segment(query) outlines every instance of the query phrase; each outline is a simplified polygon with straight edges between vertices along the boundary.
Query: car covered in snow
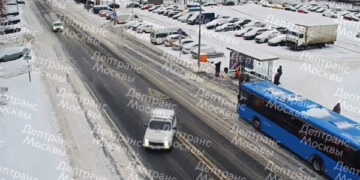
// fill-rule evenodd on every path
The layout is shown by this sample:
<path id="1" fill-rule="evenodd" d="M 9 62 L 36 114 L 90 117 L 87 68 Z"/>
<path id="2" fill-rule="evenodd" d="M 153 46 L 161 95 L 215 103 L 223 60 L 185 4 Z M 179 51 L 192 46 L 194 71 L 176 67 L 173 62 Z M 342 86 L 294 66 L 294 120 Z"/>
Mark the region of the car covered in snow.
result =
<path id="1" fill-rule="evenodd" d="M 182 51 L 183 54 L 187 54 L 191 52 L 193 49 L 197 48 L 199 44 L 197 43 L 199 42 L 191 42 L 193 43 L 189 43 L 183 46 Z M 206 44 L 202 44 L 199 46 L 203 47 L 207 47 L 207 46 Z"/>
<path id="2" fill-rule="evenodd" d="M 230 20 L 223 18 L 218 18 L 220 19 L 216 19 L 210 22 L 209 22 L 205 25 L 207 29 L 213 29 L 228 22 Z"/>
<path id="3" fill-rule="evenodd" d="M 248 26 L 259 27 L 264 27 L 267 25 L 265 23 L 258 21 L 252 21 L 244 25 L 244 27 L 250 27 Z"/>
<path id="4" fill-rule="evenodd" d="M 250 27 L 246 27 L 240 30 L 235 32 L 235 36 L 238 37 L 243 37 L 244 34 L 250 31 L 256 27 L 251 26 Z"/>
<path id="5" fill-rule="evenodd" d="M 9 26 L 1 26 L 0 29 L 0 35 L 9 34 L 19 32 L 21 31 L 21 26 L 17 25 L 11 25 Z"/>
<path id="6" fill-rule="evenodd" d="M 154 109 L 151 113 L 151 117 L 148 123 L 145 123 L 146 130 L 145 133 L 143 140 L 143 146 L 145 149 L 149 149 L 162 150 L 160 149 L 171 150 L 172 148 L 173 140 L 176 132 L 177 120 L 174 110 L 164 109 L 156 108 L 158 109 Z"/>
<path id="7" fill-rule="evenodd" d="M 136 31 L 138 32 L 136 33 L 150 33 L 152 31 L 153 27 L 153 25 L 145 24 L 143 24 L 139 26 Z"/>
<path id="8" fill-rule="evenodd" d="M 233 23 L 226 23 L 222 25 L 215 28 L 215 29 L 216 32 L 220 32 L 233 31 L 241 29 L 241 26 L 238 25 Z"/>
<path id="9" fill-rule="evenodd" d="M 268 41 L 268 45 L 271 46 L 280 46 L 278 45 L 282 46 L 285 45 L 286 41 L 286 34 L 283 34 L 276 36 L 269 40 Z"/>
<path id="10" fill-rule="evenodd" d="M 356 14 L 353 13 L 347 13 L 349 14 L 345 14 L 343 17 L 343 19 L 353 21 L 359 21 L 360 18 L 354 15 Z"/>
<path id="11" fill-rule="evenodd" d="M 180 51 L 184 45 L 194 42 L 192 39 L 186 38 L 188 39 L 182 39 L 181 42 L 179 40 L 175 41 L 172 45 L 172 49 L 176 51 Z"/>
<path id="12" fill-rule="evenodd" d="M 360 33 L 359 31 L 356 35 L 357 38 L 360 38 Z"/>
<path id="13" fill-rule="evenodd" d="M 180 38 L 180 36 L 177 34 L 173 34 L 168 36 L 167 36 L 164 41 L 165 46 L 167 47 L 171 47 L 173 43 L 174 42 Z M 185 36 L 181 36 L 181 39 L 184 39 L 188 37 Z"/>
<path id="14" fill-rule="evenodd" d="M 160 5 L 156 5 L 148 9 L 149 12 L 151 12 L 159 8 L 161 8 L 161 6 Z"/>
<path id="15" fill-rule="evenodd" d="M 264 43 L 268 41 L 268 40 L 281 34 L 280 32 L 274 29 L 275 30 L 270 30 L 265 32 L 261 34 L 256 36 L 255 39 L 256 42 L 259 43 Z"/>
<path id="16" fill-rule="evenodd" d="M 5 62 L 18 59 L 22 57 L 23 56 L 25 51 L 24 47 L 11 47 L 13 48 L 2 49 L 0 52 L 0 62 Z"/>
<path id="17" fill-rule="evenodd" d="M 245 40 L 251 40 L 255 38 L 256 36 L 261 34 L 269 30 L 267 29 L 269 28 L 256 28 L 252 29 L 252 30 L 248 32 L 243 35 Z"/>
<path id="18" fill-rule="evenodd" d="M 327 17 L 333 18 L 337 18 L 339 16 L 335 13 L 337 12 L 333 10 L 331 10 L 330 9 L 325 11 L 322 13 L 322 16 Z"/>
<path id="19" fill-rule="evenodd" d="M 208 47 L 204 47 L 200 49 L 200 54 L 202 55 L 206 55 L 208 59 L 209 58 L 215 58 L 222 57 L 224 56 L 224 52 L 218 51 L 216 51 L 214 47 L 212 47 L 206 46 Z M 196 59 L 198 58 L 198 49 L 194 48 L 191 52 L 192 57 Z"/>
<path id="20" fill-rule="evenodd" d="M 4 26 L 16 24 L 20 22 L 20 19 L 16 17 L 11 17 L 4 20 L 1 20 L 0 22 L 0 26 Z"/>

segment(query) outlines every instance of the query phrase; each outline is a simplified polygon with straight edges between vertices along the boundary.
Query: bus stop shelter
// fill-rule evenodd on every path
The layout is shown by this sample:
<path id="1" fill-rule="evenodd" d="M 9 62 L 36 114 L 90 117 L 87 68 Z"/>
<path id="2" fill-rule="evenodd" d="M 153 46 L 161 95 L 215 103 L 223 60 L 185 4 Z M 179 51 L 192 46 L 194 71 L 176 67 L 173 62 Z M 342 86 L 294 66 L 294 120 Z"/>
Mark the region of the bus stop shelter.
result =
<path id="1" fill-rule="evenodd" d="M 236 75 L 239 71 L 240 71 L 247 74 L 252 78 L 262 80 L 272 80 L 273 61 L 279 59 L 279 57 L 263 52 L 259 51 L 246 47 L 227 47 L 228 50 L 230 50 L 229 67 L 229 72 L 235 72 Z"/>

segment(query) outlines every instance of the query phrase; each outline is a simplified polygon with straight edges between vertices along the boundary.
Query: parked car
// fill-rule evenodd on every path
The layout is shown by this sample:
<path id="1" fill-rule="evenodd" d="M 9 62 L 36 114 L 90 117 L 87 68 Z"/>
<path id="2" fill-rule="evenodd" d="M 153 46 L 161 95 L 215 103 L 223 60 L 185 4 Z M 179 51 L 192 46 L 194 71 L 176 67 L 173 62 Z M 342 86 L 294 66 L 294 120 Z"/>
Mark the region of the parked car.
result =
<path id="1" fill-rule="evenodd" d="M 220 18 L 218 19 L 216 19 L 210 22 L 205 25 L 207 29 L 213 29 L 217 27 L 226 23 L 227 21 L 228 23 L 228 19 Z"/>
<path id="2" fill-rule="evenodd" d="M 62 32 L 64 28 L 63 23 L 59 21 L 57 21 L 53 23 L 52 26 L 52 31 L 54 32 L 58 32 L 58 31 Z"/>
<path id="3" fill-rule="evenodd" d="M 149 12 L 151 12 L 161 7 L 160 5 L 156 5 L 148 9 Z"/>
<path id="4" fill-rule="evenodd" d="M 235 4 L 235 2 L 233 1 L 227 1 L 222 4 L 225 6 L 234 6 Z"/>
<path id="5" fill-rule="evenodd" d="M 266 28 L 256 28 L 252 29 L 252 30 L 248 32 L 243 35 L 245 40 L 251 40 L 255 38 L 256 36 L 261 34 L 269 30 Z"/>
<path id="6" fill-rule="evenodd" d="M 256 27 L 250 26 L 250 27 L 246 27 L 236 32 L 235 35 L 237 37 L 243 37 L 244 34 L 250 31 Z"/>
<path id="7" fill-rule="evenodd" d="M 19 4 L 15 1 L 8 1 L 10 2 L 6 2 L 6 5 L 10 6 Z"/>
<path id="8" fill-rule="evenodd" d="M 158 109 L 154 109 L 151 113 L 151 117 L 148 123 L 145 123 L 146 130 L 145 133 L 143 140 L 143 147 L 147 149 L 162 149 L 171 150 L 172 148 L 173 140 L 176 132 L 177 120 L 174 110 L 163 109 L 157 108 Z"/>
<path id="9" fill-rule="evenodd" d="M 98 13 L 102 10 L 110 10 L 111 8 L 105 5 L 97 5 L 93 6 L 93 13 L 96 14 L 100 14 Z"/>
<path id="10" fill-rule="evenodd" d="M 240 26 L 244 26 L 252 21 L 249 19 L 242 19 L 244 20 L 240 20 L 235 24 L 238 24 Z"/>
<path id="11" fill-rule="evenodd" d="M 16 17 L 11 17 L 13 18 L 9 18 L 0 22 L 0 25 L 3 26 L 11 25 L 16 24 L 20 22 L 20 19 Z"/>
<path id="12" fill-rule="evenodd" d="M 321 8 L 318 9 L 314 12 L 318 13 L 322 13 L 327 9 L 321 7 Z"/>
<path id="13" fill-rule="evenodd" d="M 356 35 L 357 38 L 360 38 L 360 33 L 359 31 Z"/>
<path id="14" fill-rule="evenodd" d="M 359 18 L 358 17 L 353 14 L 355 13 L 347 13 L 349 14 L 345 14 L 343 17 L 343 19 L 353 21 L 359 21 Z"/>
<path id="15" fill-rule="evenodd" d="M 221 15 L 217 15 L 215 19 L 229 19 L 230 17 L 231 16 Z"/>
<path id="16" fill-rule="evenodd" d="M 12 25 L 10 26 L 6 26 L 0 27 L 0 35 L 9 34 L 19 32 L 21 31 L 21 27 L 17 25 Z"/>
<path id="17" fill-rule="evenodd" d="M 181 12 L 177 14 L 172 17 L 172 19 L 177 19 L 187 13 L 188 12 Z"/>
<path id="18" fill-rule="evenodd" d="M 270 30 L 268 31 L 267 31 L 261 34 L 256 36 L 255 39 L 256 42 L 259 43 L 264 43 L 268 41 L 268 40 L 281 34 L 279 31 L 275 30 Z"/>
<path id="19" fill-rule="evenodd" d="M 5 12 L 7 13 L 3 13 L 2 12 L 1 17 L 11 16 L 15 16 L 19 15 L 19 11 L 15 10 L 11 10 L 9 11 Z"/>
<path id="20" fill-rule="evenodd" d="M 140 4 L 136 2 L 131 2 L 127 4 L 126 7 L 127 8 L 139 8 L 140 6 Z"/>
<path id="21" fill-rule="evenodd" d="M 276 27 L 275 29 L 281 33 L 282 34 L 286 34 L 289 30 L 287 28 L 283 27 Z"/>
<path id="22" fill-rule="evenodd" d="M 120 8 L 120 5 L 115 3 L 112 3 L 108 5 L 110 8 L 116 8 L 114 9 L 119 8 Z"/>
<path id="23" fill-rule="evenodd" d="M 273 4 L 271 7 L 274 9 L 283 9 L 284 7 L 282 5 L 278 4 Z"/>
<path id="24" fill-rule="evenodd" d="M 299 13 L 309 14 L 307 13 L 309 12 L 305 9 L 304 9 L 301 8 L 296 11 Z"/>
<path id="25" fill-rule="evenodd" d="M 307 9 L 308 10 L 312 12 L 314 12 L 320 8 L 322 7 L 319 6 L 314 6 Z"/>
<path id="26" fill-rule="evenodd" d="M 279 46 L 284 46 L 286 42 L 286 34 L 283 34 L 276 36 L 269 40 L 268 41 L 268 45 L 271 46 L 277 46 L 281 45 Z"/>
<path id="27" fill-rule="evenodd" d="M 183 46 L 182 51 L 183 54 L 187 54 L 191 52 L 192 50 L 198 47 L 198 42 L 191 42 L 193 43 L 189 43 Z M 204 44 L 199 45 L 202 47 L 206 47 L 208 45 Z"/>
<path id="28" fill-rule="evenodd" d="M 25 4 L 25 1 L 23 0 L 16 0 L 17 4 Z"/>
<path id="29" fill-rule="evenodd" d="M 203 4 L 204 7 L 209 6 L 217 6 L 217 3 L 215 3 L 207 2 Z"/>
<path id="30" fill-rule="evenodd" d="M 112 13 L 112 11 L 108 10 L 100 10 L 98 14 L 100 17 L 106 17 L 107 13 Z"/>
<path id="31" fill-rule="evenodd" d="M 15 47 L 11 48 L 3 49 L 0 51 L 0 62 L 5 62 L 18 59 L 22 57 L 24 54 L 24 48 L 22 47 L 16 47 L 14 48 Z"/>
<path id="32" fill-rule="evenodd" d="M 187 22 L 188 19 L 196 13 L 187 13 L 177 19 L 179 20 L 179 21 L 184 23 Z"/>
<path id="33" fill-rule="evenodd" d="M 255 27 L 264 27 L 267 25 L 265 23 L 258 21 L 254 21 L 250 22 L 244 25 L 244 27 L 254 26 Z"/>
<path id="34" fill-rule="evenodd" d="M 284 6 L 284 10 L 289 11 L 293 11 L 294 13 L 297 9 L 293 6 L 288 4 Z"/>
<path id="35" fill-rule="evenodd" d="M 176 10 L 172 10 L 174 11 L 170 11 L 167 16 L 170 17 L 172 17 L 180 13 L 180 11 Z"/>
<path id="36" fill-rule="evenodd" d="M 186 39 L 182 39 L 181 42 L 179 40 L 175 41 L 172 45 L 172 49 L 178 51 L 180 51 L 184 45 L 194 42 L 192 39 L 188 39 L 188 38 Z"/>
<path id="37" fill-rule="evenodd" d="M 233 23 L 226 23 L 220 26 L 215 28 L 215 31 L 218 32 L 222 32 L 231 31 L 240 30 L 241 28 L 242 27 L 238 25 Z"/>
<path id="38" fill-rule="evenodd" d="M 187 20 L 187 24 L 192 25 L 202 23 L 200 24 L 205 24 L 214 20 L 215 18 L 215 13 L 209 12 L 205 12 L 201 14 L 201 17 L 199 13 L 197 13 L 193 15 Z"/>
<path id="39" fill-rule="evenodd" d="M 216 51 L 214 47 L 203 47 L 205 48 L 201 48 L 200 53 L 202 55 L 206 55 L 208 59 L 209 58 L 213 58 L 222 57 L 224 56 L 224 52 L 218 51 Z M 191 51 L 191 53 L 192 57 L 196 59 L 198 58 L 198 50 L 196 48 Z"/>
<path id="40" fill-rule="evenodd" d="M 327 10 L 323 12 L 322 15 L 322 16 L 327 17 L 333 18 L 337 18 L 338 16 L 335 11 L 331 10 Z"/>
<path id="41" fill-rule="evenodd" d="M 148 4 L 141 6 L 141 8 L 139 9 L 144 10 L 148 10 L 153 7 L 155 6 L 152 4 Z"/>
<path id="42" fill-rule="evenodd" d="M 350 13 L 349 11 L 341 11 L 337 12 L 338 17 L 340 17 Z"/>
<path id="43" fill-rule="evenodd" d="M 137 33 L 150 33 L 152 31 L 153 27 L 153 25 L 143 24 L 144 25 L 140 25 L 137 29 Z"/>
<path id="44" fill-rule="evenodd" d="M 151 12 L 158 14 L 162 14 L 164 12 L 165 8 L 166 7 L 161 7 Z"/>
<path id="45" fill-rule="evenodd" d="M 240 18 L 235 17 L 230 19 L 229 19 L 228 23 L 234 23 L 239 22 Z"/>
<path id="46" fill-rule="evenodd" d="M 165 38 L 164 43 L 166 47 L 171 47 L 173 43 L 174 42 L 178 40 L 180 36 L 177 34 L 172 34 L 174 35 L 170 35 Z M 181 36 L 181 40 L 182 39 L 188 38 L 185 36 Z"/>

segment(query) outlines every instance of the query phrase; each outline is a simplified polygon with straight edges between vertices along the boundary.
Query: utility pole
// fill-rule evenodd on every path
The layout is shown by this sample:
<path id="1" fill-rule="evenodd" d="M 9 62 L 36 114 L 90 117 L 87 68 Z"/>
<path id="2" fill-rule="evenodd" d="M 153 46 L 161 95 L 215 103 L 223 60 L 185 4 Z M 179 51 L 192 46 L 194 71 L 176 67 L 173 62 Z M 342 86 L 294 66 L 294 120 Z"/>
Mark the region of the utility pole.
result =
<path id="1" fill-rule="evenodd" d="M 201 24 L 202 18 L 202 12 L 201 5 L 202 1 L 200 0 L 200 5 L 199 9 L 200 7 L 199 12 L 200 12 L 199 15 L 198 19 L 199 21 L 199 33 L 198 37 L 199 35 L 198 40 L 199 44 L 198 45 L 198 70 L 200 70 L 200 53 L 201 47 L 200 49 L 201 41 L 201 26 L 202 22 Z"/>
<path id="2" fill-rule="evenodd" d="M 115 0 L 113 0 L 113 16 L 114 26 L 116 24 L 115 19 L 116 21 L 116 11 Z"/>

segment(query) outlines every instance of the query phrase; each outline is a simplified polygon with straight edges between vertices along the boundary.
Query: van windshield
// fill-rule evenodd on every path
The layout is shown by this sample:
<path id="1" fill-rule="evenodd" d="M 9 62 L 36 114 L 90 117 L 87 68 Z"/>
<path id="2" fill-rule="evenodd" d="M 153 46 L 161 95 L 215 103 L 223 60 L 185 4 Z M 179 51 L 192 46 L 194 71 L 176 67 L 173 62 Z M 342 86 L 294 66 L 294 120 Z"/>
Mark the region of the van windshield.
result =
<path id="1" fill-rule="evenodd" d="M 154 120 L 150 122 L 149 127 L 150 129 L 157 130 L 170 131 L 171 129 L 171 124 L 170 122 L 162 121 L 158 121 Z"/>

